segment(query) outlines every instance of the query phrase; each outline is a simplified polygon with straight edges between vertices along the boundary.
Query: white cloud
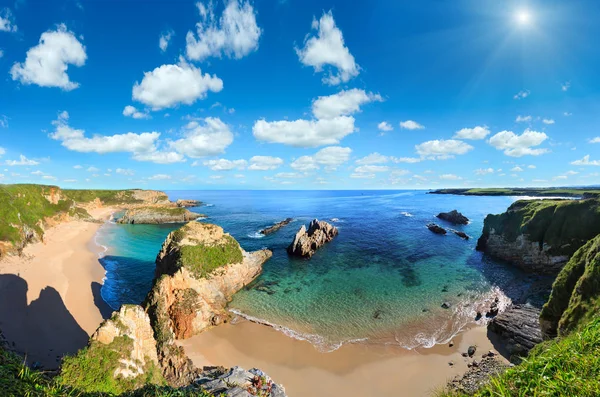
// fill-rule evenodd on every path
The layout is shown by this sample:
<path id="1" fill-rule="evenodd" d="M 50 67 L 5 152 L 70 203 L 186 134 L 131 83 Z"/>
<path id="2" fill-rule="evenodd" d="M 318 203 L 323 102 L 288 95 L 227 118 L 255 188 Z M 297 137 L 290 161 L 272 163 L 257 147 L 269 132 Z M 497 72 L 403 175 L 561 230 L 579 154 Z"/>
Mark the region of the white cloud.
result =
<path id="1" fill-rule="evenodd" d="M 266 156 L 253 156 L 250 160 L 250 165 L 247 170 L 260 171 L 273 170 L 279 168 L 284 163 L 283 159 L 278 157 Z"/>
<path id="2" fill-rule="evenodd" d="M 561 87 L 562 91 L 568 91 L 571 86 L 571 82 L 569 81 L 566 82 L 562 84 L 561 83 Z"/>
<path id="3" fill-rule="evenodd" d="M 478 175 L 483 175 L 490 174 L 494 173 L 494 169 L 493 168 L 489 168 L 485 169 L 481 168 L 476 170 L 475 169 L 475 174 Z"/>
<path id="4" fill-rule="evenodd" d="M 196 4 L 202 21 L 196 23 L 196 34 L 189 30 L 186 36 L 186 54 L 189 59 L 199 61 L 211 56 L 220 58 L 223 54 L 231 58 L 239 59 L 258 49 L 258 44 L 262 31 L 258 26 L 256 20 L 256 13 L 249 1 L 237 0 L 229 0 L 221 17 L 217 20 L 214 14 L 213 1 L 206 5 L 200 2 Z"/>
<path id="5" fill-rule="evenodd" d="M 136 82 L 132 91 L 132 95 L 133 99 L 151 107 L 155 110 L 172 107 L 182 104 L 190 105 L 199 99 L 205 98 L 208 91 L 219 92 L 223 89 L 223 81 L 215 75 L 205 74 L 198 68 L 185 62 L 184 58 L 180 58 L 179 64 L 166 64 L 156 68 L 150 72 L 145 72 L 141 83 Z"/>
<path id="6" fill-rule="evenodd" d="M 489 143 L 497 149 L 499 150 L 503 150 L 506 155 L 513 157 L 521 157 L 525 155 L 531 155 L 535 156 L 547 153 L 549 150 L 540 148 L 536 149 L 531 149 L 535 146 L 538 146 L 545 141 L 548 137 L 544 132 L 538 132 L 527 129 L 520 136 L 511 131 L 502 131 L 496 134 L 489 139 Z"/>
<path id="7" fill-rule="evenodd" d="M 550 125 L 555 124 L 555 120 L 551 119 L 548 119 L 546 118 L 542 120 L 543 123 L 547 125 Z"/>
<path id="8" fill-rule="evenodd" d="M 514 167 L 510 170 L 513 172 L 523 172 L 523 169 L 521 167 L 517 166 Z"/>
<path id="9" fill-rule="evenodd" d="M 433 140 L 425 142 L 415 146 L 416 151 L 420 156 L 432 159 L 445 159 L 453 157 L 455 155 L 463 155 L 473 149 L 473 146 L 461 141 L 452 139 L 450 140 Z"/>
<path id="10" fill-rule="evenodd" d="M 390 170 L 391 169 L 387 166 L 375 165 L 364 165 L 357 167 L 355 170 L 356 173 L 367 173 L 386 172 Z"/>
<path id="11" fill-rule="evenodd" d="M 98 172 L 99 170 L 98 168 L 91 166 L 90 167 L 86 169 L 86 171 L 91 172 Z"/>
<path id="12" fill-rule="evenodd" d="M 185 157 L 181 154 L 176 152 L 170 151 L 165 151 L 156 150 L 149 152 L 144 152 L 134 153 L 132 158 L 137 161 L 147 162 L 151 162 L 159 164 L 168 164 L 181 162 L 185 162 Z"/>
<path id="13" fill-rule="evenodd" d="M 374 152 L 360 159 L 356 160 L 356 163 L 360 165 L 364 165 L 377 164 L 387 163 L 389 161 L 389 157 L 380 154 L 376 152 Z"/>
<path id="14" fill-rule="evenodd" d="M 84 168 L 80 165 L 76 165 L 72 167 L 75 169 L 80 169 Z"/>
<path id="15" fill-rule="evenodd" d="M 360 105 L 369 102 L 382 100 L 381 95 L 368 93 L 362 90 L 353 89 L 348 91 L 342 91 L 337 94 L 325 97 L 320 97 L 313 102 L 313 112 L 316 119 L 309 120 L 303 119 L 292 121 L 285 120 L 269 122 L 263 119 L 256 121 L 253 127 L 253 135 L 259 140 L 274 143 L 280 143 L 298 147 L 314 147 L 339 143 L 341 139 L 355 131 L 355 119 L 348 115 L 360 111 Z"/>
<path id="16" fill-rule="evenodd" d="M 38 170 L 31 172 L 32 175 L 41 176 L 45 174 L 42 171 Z"/>
<path id="17" fill-rule="evenodd" d="M 342 164 L 349 160 L 352 150 L 347 147 L 332 146 L 321 149 L 312 156 L 302 156 L 291 163 L 290 167 L 296 170 L 305 172 L 318 169 L 322 166 L 329 170 L 334 170 Z"/>
<path id="18" fill-rule="evenodd" d="M 78 88 L 80 83 L 72 82 L 67 74 L 68 65 L 71 64 L 80 67 L 84 65 L 87 58 L 85 47 L 80 43 L 72 32 L 68 31 L 65 25 L 62 24 L 58 26 L 56 31 L 49 31 L 42 33 L 38 45 L 29 49 L 26 55 L 26 59 L 24 63 L 15 63 L 12 67 L 10 71 L 13 80 L 17 80 L 26 85 L 35 84 L 44 87 L 58 87 L 67 91 Z"/>
<path id="19" fill-rule="evenodd" d="M 420 129 L 424 129 L 425 127 L 417 122 L 416 122 L 412 120 L 407 120 L 405 121 L 401 121 L 400 124 L 401 129 L 416 130 Z"/>
<path id="20" fill-rule="evenodd" d="M 2 10 L 0 10 L 0 31 L 7 32 L 15 32 L 17 31 L 17 27 L 14 22 L 12 13 L 10 9 L 6 8 Z"/>
<path id="21" fill-rule="evenodd" d="M 423 160 L 421 158 L 409 157 L 399 157 L 401 158 L 392 157 L 391 160 L 396 163 L 417 163 L 421 161 Z"/>
<path id="22" fill-rule="evenodd" d="M 162 174 L 157 174 L 147 178 L 150 180 L 170 180 L 171 178 L 171 176 L 170 175 Z"/>
<path id="23" fill-rule="evenodd" d="M 57 178 L 53 176 L 49 175 L 43 175 L 42 178 L 48 180 L 56 180 Z"/>
<path id="24" fill-rule="evenodd" d="M 85 131 L 80 129 L 74 129 L 68 125 L 69 116 L 68 112 L 64 111 L 59 114 L 58 119 L 51 123 L 56 127 L 55 131 L 49 134 L 50 138 L 61 141 L 62 145 L 70 150 L 87 153 L 93 152 L 101 154 L 119 152 L 142 153 L 147 153 L 156 150 L 156 143 L 160 135 L 158 132 L 149 132 L 138 134 L 132 133 L 120 134 L 109 136 L 105 136 L 95 135 L 90 138 L 85 137 Z"/>
<path id="25" fill-rule="evenodd" d="M 514 95 L 514 99 L 524 99 L 526 98 L 530 95 L 530 91 L 528 90 L 523 90 Z"/>
<path id="26" fill-rule="evenodd" d="M 322 79 L 324 83 L 331 85 L 335 85 L 346 82 L 355 77 L 359 74 L 360 68 L 356 63 L 353 56 L 345 45 L 343 35 L 341 31 L 336 25 L 331 11 L 323 14 L 319 21 L 313 18 L 312 29 L 316 31 L 316 35 L 307 34 L 304 44 L 304 47 L 295 49 L 301 63 L 306 66 L 312 66 L 316 72 L 323 72 L 325 66 L 330 66 L 326 76 Z"/>
<path id="27" fill-rule="evenodd" d="M 135 171 L 131 169 L 126 169 L 118 168 L 114 171 L 118 174 L 128 176 L 133 176 L 135 173 Z"/>
<path id="28" fill-rule="evenodd" d="M 33 166 L 41 164 L 37 161 L 30 159 L 29 159 L 23 155 L 19 155 L 19 160 L 7 160 L 6 159 L 5 164 L 9 166 Z"/>
<path id="29" fill-rule="evenodd" d="M 234 137 L 228 125 L 218 118 L 208 117 L 204 119 L 199 120 L 203 122 L 202 124 L 195 120 L 188 123 L 184 128 L 184 137 L 170 143 L 170 147 L 178 152 L 193 158 L 216 155 L 223 153 L 228 146 L 233 142 Z"/>
<path id="30" fill-rule="evenodd" d="M 531 122 L 532 120 L 532 116 L 530 115 L 524 116 L 518 115 L 515 121 L 518 122 Z"/>
<path id="31" fill-rule="evenodd" d="M 159 47 L 162 52 L 165 52 L 167 49 L 171 39 L 175 34 L 174 30 L 170 30 L 160 35 L 159 42 Z"/>
<path id="32" fill-rule="evenodd" d="M 247 161 L 242 159 L 236 160 L 218 159 L 205 161 L 204 160 L 203 165 L 208 167 L 214 171 L 226 171 L 235 169 L 244 170 L 247 164 Z"/>
<path id="33" fill-rule="evenodd" d="M 274 175 L 274 178 L 287 179 L 302 178 L 305 176 L 304 175 L 296 173 L 290 172 L 281 172 Z"/>
<path id="34" fill-rule="evenodd" d="M 595 144 L 596 143 L 600 143 L 600 136 L 598 137 L 596 137 L 589 140 L 589 143 Z"/>
<path id="35" fill-rule="evenodd" d="M 585 155 L 582 159 L 571 162 L 572 165 L 583 166 L 600 166 L 600 160 L 590 160 L 590 155 Z"/>
<path id="36" fill-rule="evenodd" d="M 128 105 L 124 108 L 122 114 L 125 116 L 131 117 L 135 119 L 148 119 L 152 117 L 146 112 L 142 112 L 137 110 L 134 106 Z"/>
<path id="37" fill-rule="evenodd" d="M 535 169 L 538 168 L 534 165 L 528 165 L 528 168 L 531 169 Z"/>
<path id="38" fill-rule="evenodd" d="M 569 175 L 576 175 L 580 173 L 575 171 L 569 170 L 571 171 L 568 171 L 564 174 Z"/>
<path id="39" fill-rule="evenodd" d="M 562 114 L 566 117 L 568 117 L 572 116 L 573 113 L 569 112 L 565 112 Z"/>
<path id="40" fill-rule="evenodd" d="M 0 147 L 0 156 L 4 155 L 6 152 L 6 150 L 4 148 Z"/>
<path id="41" fill-rule="evenodd" d="M 463 178 L 453 174 L 443 174 L 439 176 L 440 179 L 445 180 L 460 180 Z"/>
<path id="42" fill-rule="evenodd" d="M 477 126 L 472 128 L 464 128 L 456 132 L 453 138 L 460 139 L 475 140 L 479 140 L 484 139 L 490 134 L 490 130 L 485 126 Z"/>
<path id="43" fill-rule="evenodd" d="M 372 179 L 376 177 L 377 176 L 373 173 L 362 173 L 358 172 L 360 173 L 352 173 L 350 176 L 350 178 L 361 179 Z"/>
<path id="44" fill-rule="evenodd" d="M 383 132 L 388 132 L 393 130 L 393 128 L 391 124 L 386 121 L 384 121 L 378 124 L 378 129 Z"/>
<path id="45" fill-rule="evenodd" d="M 383 101 L 382 97 L 378 94 L 368 93 L 363 90 L 357 89 L 352 89 L 350 90 L 343 90 L 336 94 L 325 96 L 321 96 L 313 101 L 312 112 L 317 119 L 333 119 L 339 116 L 347 116 L 360 111 L 360 106 L 367 103 L 375 101 Z"/>

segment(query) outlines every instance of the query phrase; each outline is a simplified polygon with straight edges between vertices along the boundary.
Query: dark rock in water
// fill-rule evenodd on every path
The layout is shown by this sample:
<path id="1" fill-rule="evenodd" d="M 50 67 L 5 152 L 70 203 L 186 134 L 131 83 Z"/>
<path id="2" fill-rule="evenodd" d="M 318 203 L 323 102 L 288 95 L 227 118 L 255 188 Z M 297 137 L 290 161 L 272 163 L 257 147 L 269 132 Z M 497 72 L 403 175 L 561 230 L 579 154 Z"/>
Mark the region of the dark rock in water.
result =
<path id="1" fill-rule="evenodd" d="M 291 255 L 309 258 L 321 247 L 325 244 L 331 241 L 334 237 L 338 235 L 338 229 L 335 227 L 324 221 L 318 221 L 318 219 L 314 219 L 310 224 L 308 229 L 303 225 L 296 234 L 293 241 L 287 249 L 287 252 Z"/>
<path id="2" fill-rule="evenodd" d="M 465 225 L 469 223 L 469 219 L 462 214 L 456 210 L 452 210 L 452 211 L 445 213 L 439 213 L 437 216 L 438 218 L 454 224 L 461 224 Z"/>
<path id="3" fill-rule="evenodd" d="M 478 311 L 476 314 L 475 321 L 479 321 L 482 317 L 482 313 Z"/>
<path id="4" fill-rule="evenodd" d="M 518 362 L 518 357 L 525 355 L 536 345 L 542 342 L 542 334 L 539 322 L 540 309 L 531 306 L 523 305 L 513 305 L 493 319 L 488 325 L 488 330 L 497 334 L 506 342 L 506 349 Z"/>
<path id="5" fill-rule="evenodd" d="M 441 291 L 444 292 L 448 292 L 448 286 L 447 285 L 443 286 L 443 287 Z"/>
<path id="6" fill-rule="evenodd" d="M 476 351 L 476 346 L 469 346 L 468 350 L 467 352 L 469 357 L 473 357 Z"/>
<path id="7" fill-rule="evenodd" d="M 449 309 L 451 306 L 451 304 L 447 302 L 443 302 L 445 303 L 442 303 L 441 307 L 445 309 Z"/>
<path id="8" fill-rule="evenodd" d="M 427 228 L 434 233 L 444 235 L 448 232 L 445 229 L 434 223 L 430 223 L 426 225 Z"/>
<path id="9" fill-rule="evenodd" d="M 262 230 L 258 233 L 265 235 L 267 235 L 273 233 L 277 231 L 281 228 L 287 225 L 293 221 L 293 218 L 286 218 L 286 219 Z"/>
<path id="10" fill-rule="evenodd" d="M 486 317 L 488 318 L 492 318 L 498 315 L 499 310 L 497 301 L 494 301 L 490 306 L 490 310 L 486 313 Z"/>
<path id="11" fill-rule="evenodd" d="M 458 236 L 465 240 L 469 240 L 469 236 L 465 233 L 461 231 L 453 230 L 454 233 Z"/>
<path id="12" fill-rule="evenodd" d="M 423 313 L 428 312 L 429 312 L 429 309 L 425 308 L 421 310 L 423 311 L 421 312 L 425 312 Z"/>
<path id="13" fill-rule="evenodd" d="M 381 309 L 377 309 L 374 313 L 373 315 L 373 319 L 381 319 L 383 312 Z"/>

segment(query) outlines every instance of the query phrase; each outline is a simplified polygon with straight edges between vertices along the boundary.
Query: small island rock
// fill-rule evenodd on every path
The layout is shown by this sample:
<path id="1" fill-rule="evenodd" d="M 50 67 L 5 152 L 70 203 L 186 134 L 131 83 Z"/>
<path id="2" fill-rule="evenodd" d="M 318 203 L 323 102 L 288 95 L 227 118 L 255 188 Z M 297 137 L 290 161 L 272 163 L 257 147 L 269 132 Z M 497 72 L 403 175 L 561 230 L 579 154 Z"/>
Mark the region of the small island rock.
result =
<path id="1" fill-rule="evenodd" d="M 287 225 L 293 221 L 293 218 L 286 218 L 286 219 L 262 230 L 258 233 L 265 235 L 268 235 L 277 231 L 281 228 Z"/>
<path id="2" fill-rule="evenodd" d="M 444 212 L 438 214 L 437 217 L 438 218 L 454 224 L 460 224 L 465 225 L 469 223 L 469 219 L 462 214 L 456 210 L 452 210 L 452 211 L 444 213 Z"/>
<path id="3" fill-rule="evenodd" d="M 427 228 L 434 233 L 437 234 L 445 235 L 447 232 L 445 229 L 434 223 L 430 223 L 426 225 Z"/>
<path id="4" fill-rule="evenodd" d="M 287 249 L 288 253 L 291 255 L 310 258 L 317 250 L 325 244 L 331 241 L 334 237 L 338 235 L 338 229 L 335 227 L 324 221 L 319 221 L 318 219 L 314 219 L 310 224 L 308 229 L 303 225 L 296 234 L 293 241 Z"/>
<path id="5" fill-rule="evenodd" d="M 175 204 L 179 207 L 184 208 L 193 207 L 197 207 L 201 205 L 203 203 L 197 200 L 185 199 L 178 199 Z"/>

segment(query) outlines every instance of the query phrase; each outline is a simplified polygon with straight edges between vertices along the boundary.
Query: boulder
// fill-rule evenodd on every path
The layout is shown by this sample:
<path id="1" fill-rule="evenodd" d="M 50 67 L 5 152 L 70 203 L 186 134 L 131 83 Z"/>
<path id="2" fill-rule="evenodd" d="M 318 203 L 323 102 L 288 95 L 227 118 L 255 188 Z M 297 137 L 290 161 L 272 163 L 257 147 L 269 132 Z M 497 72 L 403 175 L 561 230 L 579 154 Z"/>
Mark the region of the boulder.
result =
<path id="1" fill-rule="evenodd" d="M 287 225 L 293 221 L 293 218 L 286 218 L 286 219 L 260 231 L 260 234 L 267 235 L 271 234 L 277 231 L 281 228 Z"/>
<path id="2" fill-rule="evenodd" d="M 444 235 L 448 232 L 445 229 L 434 223 L 430 223 L 425 226 L 429 229 L 429 230 L 436 234 Z"/>
<path id="3" fill-rule="evenodd" d="M 291 255 L 309 258 L 320 248 L 327 243 L 331 241 L 334 237 L 338 235 L 338 229 L 335 227 L 324 221 L 319 221 L 318 219 L 314 219 L 310 224 L 308 229 L 303 225 L 296 234 L 293 241 L 287 248 L 287 252 Z"/>
<path id="4" fill-rule="evenodd" d="M 469 219 L 462 214 L 456 210 L 451 210 L 453 211 L 447 212 L 438 213 L 437 218 L 444 220 L 453 224 L 458 224 L 465 225 L 469 223 Z"/>
<path id="5" fill-rule="evenodd" d="M 495 333 L 505 341 L 507 351 L 516 358 L 525 355 L 536 345 L 542 342 L 542 334 L 539 321 L 540 309 L 526 305 L 513 305 L 505 311 L 494 318 L 488 325 L 488 330 Z"/>

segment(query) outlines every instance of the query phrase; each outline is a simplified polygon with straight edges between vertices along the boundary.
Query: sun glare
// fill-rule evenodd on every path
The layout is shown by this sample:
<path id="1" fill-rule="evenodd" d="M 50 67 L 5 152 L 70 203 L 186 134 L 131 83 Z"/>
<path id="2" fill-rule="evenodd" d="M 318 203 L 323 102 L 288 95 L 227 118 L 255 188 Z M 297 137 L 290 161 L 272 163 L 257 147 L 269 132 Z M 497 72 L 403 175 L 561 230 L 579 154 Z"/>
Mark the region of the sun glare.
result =
<path id="1" fill-rule="evenodd" d="M 527 25 L 531 23 L 532 17 L 529 11 L 527 10 L 519 10 L 516 15 L 517 22 L 522 25 Z"/>

